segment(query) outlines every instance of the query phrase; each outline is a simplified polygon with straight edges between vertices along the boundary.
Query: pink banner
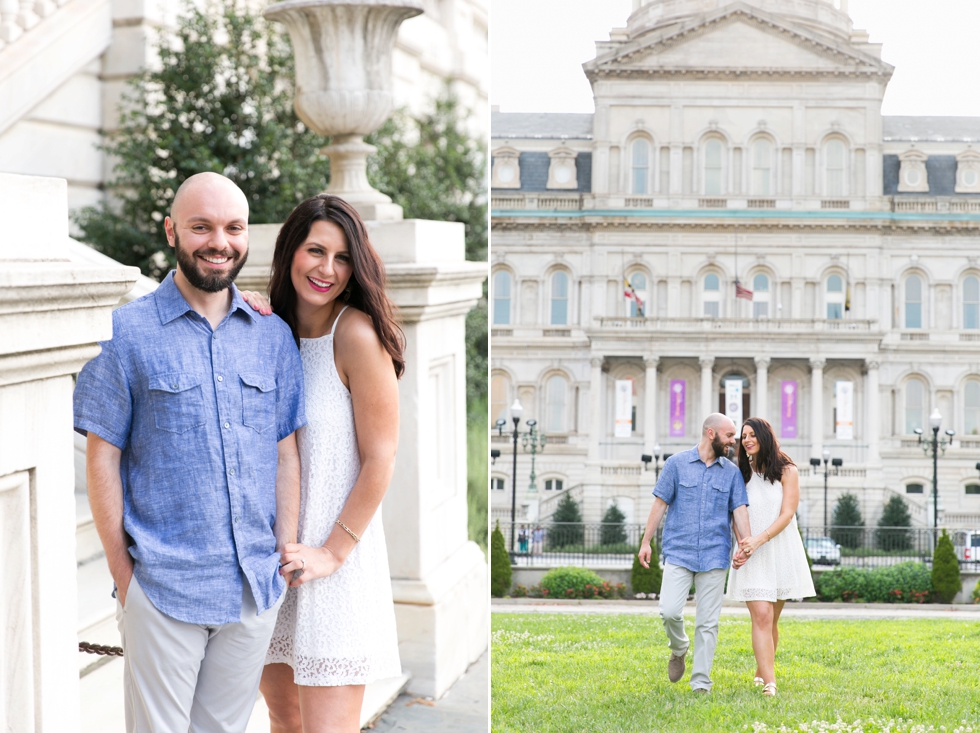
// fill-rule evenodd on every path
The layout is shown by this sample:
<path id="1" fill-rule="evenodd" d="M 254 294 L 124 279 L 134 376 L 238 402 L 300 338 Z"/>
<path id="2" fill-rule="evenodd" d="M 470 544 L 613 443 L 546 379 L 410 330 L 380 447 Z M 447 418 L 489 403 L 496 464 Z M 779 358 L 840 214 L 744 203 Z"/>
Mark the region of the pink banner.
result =
<path id="1" fill-rule="evenodd" d="M 686 380 L 670 380 L 670 394 L 669 433 L 670 437 L 684 437 L 686 434 L 686 414 L 685 410 Z"/>
<path id="2" fill-rule="evenodd" d="M 780 438 L 797 438 L 797 414 L 798 392 L 798 382 L 789 380 L 781 382 L 781 419 Z"/>

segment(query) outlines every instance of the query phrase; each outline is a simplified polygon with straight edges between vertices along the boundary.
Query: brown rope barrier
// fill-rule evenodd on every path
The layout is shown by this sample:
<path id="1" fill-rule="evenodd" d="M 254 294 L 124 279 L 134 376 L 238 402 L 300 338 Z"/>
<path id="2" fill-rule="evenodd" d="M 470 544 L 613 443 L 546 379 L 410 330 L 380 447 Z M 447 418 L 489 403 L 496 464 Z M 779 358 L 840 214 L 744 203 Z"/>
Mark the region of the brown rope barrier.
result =
<path id="1" fill-rule="evenodd" d="M 79 652 L 83 652 L 103 656 L 116 656 L 121 657 L 124 655 L 124 651 L 121 647 L 92 644 L 88 642 L 78 642 Z"/>

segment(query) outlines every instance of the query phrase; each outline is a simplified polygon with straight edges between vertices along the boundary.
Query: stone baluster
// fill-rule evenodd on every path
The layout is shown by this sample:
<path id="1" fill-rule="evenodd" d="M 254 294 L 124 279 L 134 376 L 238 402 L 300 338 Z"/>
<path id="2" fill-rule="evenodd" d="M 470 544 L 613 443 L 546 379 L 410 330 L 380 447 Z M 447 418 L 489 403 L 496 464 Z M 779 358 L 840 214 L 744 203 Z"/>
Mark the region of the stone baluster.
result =
<path id="1" fill-rule="evenodd" d="M 34 0 L 33 9 L 39 18 L 45 18 L 51 15 L 57 9 L 58 5 L 52 0 Z"/>
<path id="2" fill-rule="evenodd" d="M 31 29 L 36 26 L 40 19 L 34 10 L 34 4 L 35 0 L 19 0 L 19 11 L 17 15 L 17 23 L 26 31 Z"/>
<path id="3" fill-rule="evenodd" d="M 7 44 L 14 42 L 23 34 L 23 30 L 17 21 L 19 9 L 19 4 L 18 0 L 0 0 L 0 42 Z"/>

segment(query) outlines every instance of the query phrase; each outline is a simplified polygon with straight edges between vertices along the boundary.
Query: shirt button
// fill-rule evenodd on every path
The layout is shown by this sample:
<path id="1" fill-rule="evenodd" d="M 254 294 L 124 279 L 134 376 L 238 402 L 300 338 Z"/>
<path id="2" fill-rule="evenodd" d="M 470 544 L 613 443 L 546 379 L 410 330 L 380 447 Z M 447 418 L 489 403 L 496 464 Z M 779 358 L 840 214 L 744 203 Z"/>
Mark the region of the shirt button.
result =
<path id="1" fill-rule="evenodd" d="M 230 471 L 231 476 L 232 475 L 235 475 L 236 472 L 234 468 L 233 467 Z"/>
<path id="2" fill-rule="evenodd" d="M 230 429 L 230 423 L 226 422 L 224 424 L 224 428 L 228 429 L 229 427 Z"/>
<path id="3" fill-rule="evenodd" d="M 217 381 L 220 382 L 224 381 L 223 380 L 223 376 L 219 375 L 217 377 Z"/>
<path id="4" fill-rule="evenodd" d="M 240 523 L 241 519 L 240 516 L 236 516 L 235 519 L 235 523 Z"/>
<path id="5" fill-rule="evenodd" d="M 175 382 L 172 386 L 172 388 L 176 390 L 177 389 L 179 388 L 179 385 L 176 383 Z"/>

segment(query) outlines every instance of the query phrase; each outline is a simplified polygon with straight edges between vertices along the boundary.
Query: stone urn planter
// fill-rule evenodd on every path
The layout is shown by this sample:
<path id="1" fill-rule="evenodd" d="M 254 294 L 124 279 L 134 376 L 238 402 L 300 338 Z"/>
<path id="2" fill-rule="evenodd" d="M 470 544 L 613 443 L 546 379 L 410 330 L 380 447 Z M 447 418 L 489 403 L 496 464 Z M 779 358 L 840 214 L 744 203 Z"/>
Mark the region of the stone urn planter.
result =
<path id="1" fill-rule="evenodd" d="M 284 24 L 292 40 L 296 69 L 296 92 L 294 104 L 298 116 L 315 132 L 332 138 L 332 144 L 322 150 L 331 160 L 331 180 L 326 192 L 340 196 L 355 206 L 364 219 L 401 219 L 401 208 L 369 184 L 366 173 L 366 159 L 376 148 L 364 142 L 363 137 L 378 129 L 391 114 L 394 102 L 392 90 L 392 56 L 398 30 L 403 21 L 423 12 L 421 0 L 287 0 L 267 7 L 264 17 Z"/>

